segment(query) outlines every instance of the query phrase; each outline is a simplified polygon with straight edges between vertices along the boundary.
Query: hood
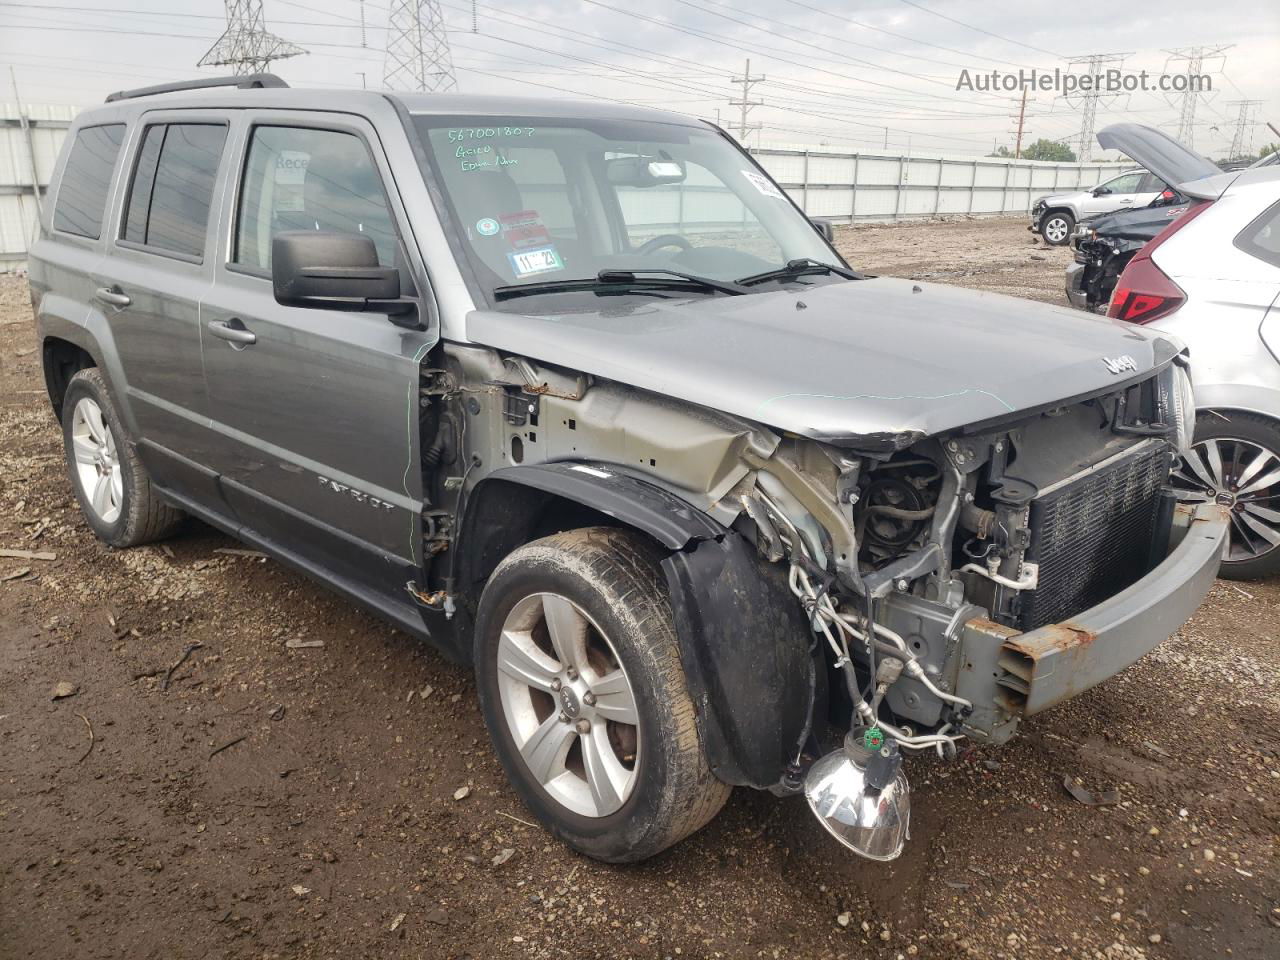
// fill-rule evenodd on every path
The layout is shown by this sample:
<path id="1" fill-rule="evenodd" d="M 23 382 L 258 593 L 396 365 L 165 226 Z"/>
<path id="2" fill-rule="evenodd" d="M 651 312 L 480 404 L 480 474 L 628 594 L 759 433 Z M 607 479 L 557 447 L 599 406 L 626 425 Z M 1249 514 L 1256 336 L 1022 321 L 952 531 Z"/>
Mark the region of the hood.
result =
<path id="1" fill-rule="evenodd" d="M 1131 123 L 1120 123 L 1107 126 L 1097 133 L 1097 140 L 1102 147 L 1122 152 L 1168 184 L 1177 186 L 1219 174 L 1221 170 L 1213 162 L 1185 146 L 1165 132 L 1146 125 Z"/>
<path id="2" fill-rule="evenodd" d="M 892 278 L 874 278 L 742 296 L 617 303 L 601 297 L 590 311 L 548 315 L 479 311 L 467 315 L 467 336 L 474 342 L 675 398 L 816 439 L 845 440 L 930 435 L 1102 390 L 1152 369 L 1176 354 L 1176 347 L 1157 335 L 1115 320 L 1012 297 Z M 1114 375 L 1103 358 L 1131 357 L 1137 370 Z"/>
<path id="3" fill-rule="evenodd" d="M 1094 230 L 1100 238 L 1126 239 L 1148 241 L 1188 210 L 1188 202 L 1158 206 L 1150 206 L 1105 214 L 1085 221 L 1085 225 Z"/>

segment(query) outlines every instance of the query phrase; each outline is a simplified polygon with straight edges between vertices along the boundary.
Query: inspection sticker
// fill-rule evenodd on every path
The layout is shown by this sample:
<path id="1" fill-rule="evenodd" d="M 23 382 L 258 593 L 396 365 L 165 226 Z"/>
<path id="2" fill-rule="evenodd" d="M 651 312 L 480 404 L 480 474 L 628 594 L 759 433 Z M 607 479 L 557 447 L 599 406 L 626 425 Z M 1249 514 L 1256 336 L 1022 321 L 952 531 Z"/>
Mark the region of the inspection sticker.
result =
<path id="1" fill-rule="evenodd" d="M 478 234 L 486 237 L 495 235 L 500 231 L 501 227 L 497 220 L 489 217 L 485 217 L 477 221 L 475 228 Z"/>
<path id="2" fill-rule="evenodd" d="M 523 250 L 533 248 L 542 248 L 551 243 L 551 236 L 536 210 L 525 210 L 499 216 L 504 238 L 512 250 Z"/>
<path id="3" fill-rule="evenodd" d="M 761 194 L 770 197 L 778 199 L 785 199 L 784 195 L 780 192 L 776 186 L 764 176 L 758 172 L 746 170 L 742 170 L 741 173 L 748 181 L 752 183 Z"/>
<path id="4" fill-rule="evenodd" d="M 508 258 L 516 275 L 520 277 L 563 269 L 565 265 L 554 247 L 546 247 L 539 249 L 518 251 L 507 254 Z"/>

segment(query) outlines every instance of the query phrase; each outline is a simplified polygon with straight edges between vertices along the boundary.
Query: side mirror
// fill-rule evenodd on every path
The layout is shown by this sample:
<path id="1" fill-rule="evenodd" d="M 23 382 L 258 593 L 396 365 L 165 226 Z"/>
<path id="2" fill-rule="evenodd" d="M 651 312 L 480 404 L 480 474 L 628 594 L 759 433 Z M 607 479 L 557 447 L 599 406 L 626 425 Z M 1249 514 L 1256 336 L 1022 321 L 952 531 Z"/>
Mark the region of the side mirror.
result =
<path id="1" fill-rule="evenodd" d="M 1097 197 L 1107 195 L 1112 193 L 1111 189 L 1105 186 L 1096 186 L 1092 192 L 1092 196 Z"/>
<path id="2" fill-rule="evenodd" d="M 272 246 L 272 281 L 276 302 L 287 306 L 337 310 L 400 313 L 412 308 L 412 302 L 400 300 L 400 278 L 397 268 L 380 266 L 375 244 L 369 236 L 359 233 L 304 231 L 283 231 L 274 236 Z"/>
<path id="3" fill-rule="evenodd" d="M 810 218 L 810 222 L 814 229 L 830 244 L 834 244 L 834 226 L 830 220 L 817 218 Z"/>

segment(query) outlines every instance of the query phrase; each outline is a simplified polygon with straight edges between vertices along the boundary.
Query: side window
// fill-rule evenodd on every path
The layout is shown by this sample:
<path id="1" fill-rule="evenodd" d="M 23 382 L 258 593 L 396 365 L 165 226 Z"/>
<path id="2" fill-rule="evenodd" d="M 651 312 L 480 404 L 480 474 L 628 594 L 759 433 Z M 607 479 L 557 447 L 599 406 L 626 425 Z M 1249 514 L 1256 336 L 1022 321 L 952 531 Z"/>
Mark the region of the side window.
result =
<path id="1" fill-rule="evenodd" d="M 1138 192 L 1138 185 L 1144 175 L 1140 173 L 1131 173 L 1114 178 L 1104 183 L 1112 194 L 1132 194 Z"/>
<path id="2" fill-rule="evenodd" d="M 124 123 L 83 128 L 77 133 L 58 190 L 53 219 L 53 229 L 97 240 L 101 234 L 108 191 L 125 131 Z"/>
<path id="3" fill-rule="evenodd" d="M 197 258 L 203 257 L 216 174 L 227 132 L 226 125 L 173 123 L 150 126 L 146 129 L 138 155 L 126 208 L 121 240 Z"/>
<path id="4" fill-rule="evenodd" d="M 1280 267 L 1280 202 L 1273 205 L 1246 227 L 1237 237 L 1234 242 L 1237 248 L 1274 266 Z"/>
<path id="5" fill-rule="evenodd" d="M 1149 173 L 1144 175 L 1138 188 L 1137 192 L 1142 193 L 1159 193 L 1166 189 L 1166 185 L 1159 177 Z"/>
<path id="6" fill-rule="evenodd" d="M 253 129 L 238 205 L 232 262 L 261 270 L 270 270 L 272 237 L 279 231 L 310 230 L 368 234 L 373 239 L 382 266 L 395 265 L 397 237 L 380 176 L 364 142 L 356 135 L 339 131 L 294 127 L 260 126 Z"/>

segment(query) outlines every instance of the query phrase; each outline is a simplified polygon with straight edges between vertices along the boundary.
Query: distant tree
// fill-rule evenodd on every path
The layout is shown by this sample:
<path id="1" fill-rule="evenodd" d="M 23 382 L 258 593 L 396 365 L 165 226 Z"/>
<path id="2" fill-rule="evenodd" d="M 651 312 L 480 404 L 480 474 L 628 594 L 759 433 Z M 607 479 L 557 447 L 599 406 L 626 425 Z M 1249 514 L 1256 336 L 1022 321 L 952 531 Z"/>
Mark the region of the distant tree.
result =
<path id="1" fill-rule="evenodd" d="M 1000 158 L 1013 158 L 1014 154 L 1012 150 L 1005 146 L 999 146 L 992 152 L 986 155 L 989 157 Z"/>
<path id="2" fill-rule="evenodd" d="M 1023 150 L 1022 155 L 1024 159 L 1057 162 L 1074 162 L 1077 158 L 1073 151 L 1066 145 L 1062 143 L 1041 138 Z"/>
<path id="3" fill-rule="evenodd" d="M 1261 146 L 1258 155 L 1259 158 L 1267 156 L 1273 153 L 1280 152 L 1280 143 L 1272 143 Z"/>

